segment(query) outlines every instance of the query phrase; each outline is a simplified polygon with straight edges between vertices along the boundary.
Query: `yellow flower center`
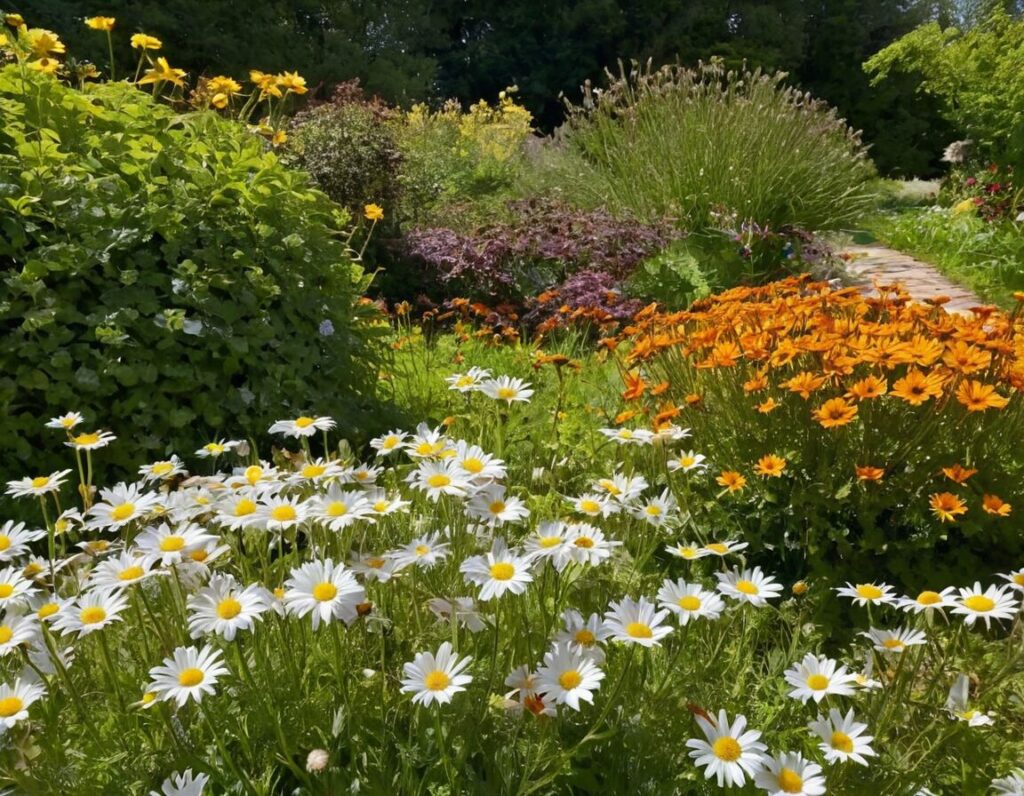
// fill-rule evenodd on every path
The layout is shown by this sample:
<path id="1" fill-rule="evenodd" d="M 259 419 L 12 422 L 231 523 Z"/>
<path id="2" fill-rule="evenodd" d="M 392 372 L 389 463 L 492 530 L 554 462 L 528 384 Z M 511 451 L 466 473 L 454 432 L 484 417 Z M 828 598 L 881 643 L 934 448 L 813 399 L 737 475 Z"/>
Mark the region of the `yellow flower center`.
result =
<path id="1" fill-rule="evenodd" d="M 385 558 L 377 557 L 373 557 L 366 560 L 366 564 L 371 568 L 375 569 L 379 569 L 383 567 L 386 562 Z"/>
<path id="2" fill-rule="evenodd" d="M 550 548 L 559 545 L 562 541 L 562 537 L 558 536 L 547 536 L 540 539 L 538 543 L 541 548 L 549 549 Z"/>
<path id="3" fill-rule="evenodd" d="M 300 475 L 305 478 L 316 478 L 324 474 L 327 468 L 325 466 L 316 464 L 309 464 L 302 468 Z"/>
<path id="4" fill-rule="evenodd" d="M 290 504 L 285 504 L 274 507 L 272 510 L 271 515 L 272 519 L 279 522 L 292 521 L 296 519 L 297 515 L 294 507 Z"/>
<path id="5" fill-rule="evenodd" d="M 337 517 L 345 515 L 348 511 L 348 508 L 346 504 L 340 501 L 334 501 L 329 504 L 326 509 L 326 514 L 331 517 Z"/>
<path id="6" fill-rule="evenodd" d="M 186 687 L 193 687 L 202 683 L 205 677 L 203 671 L 197 668 L 191 667 L 183 670 L 179 675 L 178 679 L 181 686 Z"/>
<path id="7" fill-rule="evenodd" d="M 901 649 L 905 646 L 903 641 L 897 638 L 890 638 L 886 639 L 882 642 L 882 646 L 888 649 Z"/>
<path id="8" fill-rule="evenodd" d="M 652 629 L 646 623 L 640 622 L 631 622 L 625 627 L 627 635 L 633 638 L 642 638 L 644 639 L 653 637 Z"/>
<path id="9" fill-rule="evenodd" d="M 991 611 L 995 606 L 995 602 L 987 596 L 981 595 L 974 595 L 963 600 L 963 606 L 973 611 L 984 613 Z"/>
<path id="10" fill-rule="evenodd" d="M 829 678 L 821 674 L 816 673 L 809 676 L 806 681 L 807 686 L 812 690 L 819 691 L 827 689 L 830 683 Z"/>
<path id="11" fill-rule="evenodd" d="M 11 546 L 11 542 L 10 538 L 6 535 L 0 533 L 0 552 L 7 550 Z"/>
<path id="12" fill-rule="evenodd" d="M 414 549 L 415 554 L 418 556 L 422 556 L 427 555 L 430 551 L 429 546 L 422 544 L 418 544 Z"/>
<path id="13" fill-rule="evenodd" d="M 142 567 L 137 565 L 133 565 L 125 568 L 117 576 L 120 581 L 133 581 L 139 579 L 144 575 L 144 571 Z"/>
<path id="14" fill-rule="evenodd" d="M 681 547 L 677 548 L 677 552 L 683 557 L 688 559 L 692 559 L 697 557 L 699 551 L 693 547 Z"/>
<path id="15" fill-rule="evenodd" d="M 515 573 L 515 569 L 512 564 L 505 562 L 499 562 L 491 566 L 490 569 L 491 576 L 496 580 L 505 581 L 511 580 Z"/>
<path id="16" fill-rule="evenodd" d="M 135 504 L 130 502 L 115 506 L 110 513 L 111 519 L 115 521 L 123 521 L 132 517 L 135 512 Z"/>
<path id="17" fill-rule="evenodd" d="M 219 602 L 217 609 L 217 613 L 220 618 L 226 620 L 233 619 L 241 612 L 242 608 L 241 603 L 233 597 L 227 597 Z"/>
<path id="18" fill-rule="evenodd" d="M 13 594 L 14 590 L 14 585 L 7 583 L 0 583 L 0 599 L 8 598 Z"/>
<path id="19" fill-rule="evenodd" d="M 75 418 L 65 417 L 60 420 L 61 425 L 66 429 L 72 428 L 76 423 Z"/>
<path id="20" fill-rule="evenodd" d="M 566 690 L 571 690 L 579 686 L 582 682 L 582 678 L 578 671 L 574 670 L 569 670 L 560 674 L 559 679 L 559 683 L 562 688 Z"/>
<path id="21" fill-rule="evenodd" d="M 279 600 L 283 599 L 287 591 L 282 587 L 276 587 L 273 591 L 275 598 Z"/>
<path id="22" fill-rule="evenodd" d="M 449 676 L 445 672 L 438 670 L 434 670 L 427 674 L 424 680 L 424 683 L 427 689 L 433 691 L 440 691 L 446 689 L 449 685 L 451 681 Z"/>
<path id="23" fill-rule="evenodd" d="M 632 439 L 633 435 L 632 431 L 628 429 L 623 429 L 618 432 L 618 437 L 622 439 Z"/>
<path id="24" fill-rule="evenodd" d="M 701 605 L 701 601 L 699 597 L 691 595 L 681 597 L 678 601 L 678 605 L 685 610 L 690 611 L 695 611 L 700 609 Z"/>
<path id="25" fill-rule="evenodd" d="M 246 468 L 243 475 L 250 484 L 256 484 L 262 477 L 264 472 L 262 467 L 255 465 L 253 465 Z"/>
<path id="26" fill-rule="evenodd" d="M 778 783 L 781 790 L 786 793 L 803 793 L 803 782 L 802 778 L 796 771 L 786 768 L 782 768 L 778 775 Z"/>
<path id="27" fill-rule="evenodd" d="M 728 552 L 728 546 L 722 543 L 714 542 L 706 545 L 706 549 L 718 554 L 723 555 Z"/>
<path id="28" fill-rule="evenodd" d="M 208 558 L 209 554 L 205 549 L 199 548 L 189 553 L 189 558 L 193 561 L 200 563 L 204 561 Z"/>
<path id="29" fill-rule="evenodd" d="M 850 736 L 841 731 L 837 730 L 832 733 L 830 741 L 830 745 L 837 750 L 848 754 L 853 752 L 854 744 Z"/>
<path id="30" fill-rule="evenodd" d="M 574 635 L 574 641 L 584 646 L 592 646 L 596 640 L 594 633 L 586 628 L 580 628 Z"/>
<path id="31" fill-rule="evenodd" d="M 332 582 L 322 582 L 313 587 L 312 594 L 315 599 L 321 602 L 325 602 L 333 600 L 337 594 L 337 588 Z"/>
<path id="32" fill-rule="evenodd" d="M 592 538 L 584 536 L 579 536 L 574 541 L 574 545 L 580 548 L 587 549 L 593 548 L 595 543 Z"/>
<path id="33" fill-rule="evenodd" d="M 451 478 L 447 475 L 438 473 L 428 477 L 427 484 L 432 488 L 436 489 L 445 487 L 451 484 Z"/>
<path id="34" fill-rule="evenodd" d="M 86 608 L 81 611 L 80 616 L 81 622 L 85 625 L 90 625 L 99 623 L 103 621 L 107 618 L 107 613 L 102 607 L 96 606 L 92 606 Z"/>
<path id="35" fill-rule="evenodd" d="M 147 692 L 142 695 L 140 702 L 144 705 L 147 705 L 155 701 L 157 697 L 156 692 Z"/>
<path id="36" fill-rule="evenodd" d="M 32 487 L 37 489 L 42 488 L 48 485 L 50 481 L 49 477 L 43 476 L 39 476 L 41 477 L 36 477 L 31 480 Z"/>
<path id="37" fill-rule="evenodd" d="M 31 578 L 44 571 L 44 567 L 39 562 L 31 561 L 25 567 L 22 574 L 26 577 Z"/>
<path id="38" fill-rule="evenodd" d="M 463 469 L 473 474 L 479 474 L 484 468 L 484 463 L 478 458 L 474 457 L 470 457 L 463 460 L 462 465 Z"/>
<path id="39" fill-rule="evenodd" d="M 488 508 L 491 514 L 498 515 L 505 511 L 507 505 L 502 501 L 496 501 L 491 503 Z"/>
<path id="40" fill-rule="evenodd" d="M 389 501 L 381 500 L 374 503 L 373 506 L 374 511 L 379 513 L 383 513 L 387 511 L 390 505 Z"/>
<path id="41" fill-rule="evenodd" d="M 1012 576 L 1012 580 L 1016 585 L 1020 586 L 1024 586 L 1024 572 L 1020 573 L 1017 573 Z"/>
<path id="42" fill-rule="evenodd" d="M 37 611 L 37 615 L 41 620 L 49 617 L 58 612 L 60 605 L 54 602 L 43 604 Z"/>
<path id="43" fill-rule="evenodd" d="M 752 582 L 748 580 L 739 580 L 736 584 L 735 588 L 742 593 L 749 595 L 757 595 L 759 591 L 758 587 Z"/>
<path id="44" fill-rule="evenodd" d="M 920 593 L 916 599 L 916 602 L 922 605 L 934 605 L 941 602 L 942 598 L 940 594 L 936 592 L 928 590 L 925 590 Z"/>
<path id="45" fill-rule="evenodd" d="M 23 701 L 18 697 L 13 696 L 0 699 L 0 718 L 8 718 L 20 712 L 23 706 Z"/>
<path id="46" fill-rule="evenodd" d="M 174 466 L 171 462 L 165 462 L 158 462 L 151 466 L 150 470 L 153 475 L 163 476 L 172 471 Z"/>
<path id="47" fill-rule="evenodd" d="M 13 636 L 13 629 L 6 625 L 2 625 L 0 628 L 0 644 L 5 644 L 9 642 Z"/>
<path id="48" fill-rule="evenodd" d="M 475 379 L 471 376 L 467 375 L 461 375 L 456 382 L 456 387 L 467 387 L 471 386 L 475 383 Z"/>
<path id="49" fill-rule="evenodd" d="M 185 546 L 185 540 L 183 537 L 175 535 L 170 535 L 161 540 L 159 547 L 162 552 L 176 552 L 182 550 Z"/>
<path id="50" fill-rule="evenodd" d="M 883 591 L 876 586 L 871 584 L 858 584 L 855 589 L 858 595 L 863 598 L 869 600 L 875 600 L 881 598 L 883 595 Z"/>
<path id="51" fill-rule="evenodd" d="M 235 505 L 234 515 L 237 517 L 247 516 L 255 512 L 257 508 L 255 502 L 247 498 L 244 498 Z"/>
<path id="52" fill-rule="evenodd" d="M 434 452 L 434 447 L 431 443 L 427 442 L 422 442 L 417 445 L 416 450 L 417 454 L 424 456 L 429 455 Z"/>
<path id="53" fill-rule="evenodd" d="M 78 445 L 89 445 L 96 444 L 99 440 L 99 433 L 83 433 L 73 438 L 73 442 Z"/>
<path id="54" fill-rule="evenodd" d="M 612 495 L 617 495 L 621 494 L 621 490 L 617 487 L 613 481 L 609 479 L 603 479 L 598 482 L 599 486 Z"/>
<path id="55" fill-rule="evenodd" d="M 354 471 L 353 475 L 357 481 L 364 481 L 370 478 L 370 473 L 364 470 Z"/>
<path id="56" fill-rule="evenodd" d="M 392 435 L 385 438 L 382 442 L 382 448 L 386 450 L 390 450 L 396 447 L 399 442 L 399 437 Z"/>
<path id="57" fill-rule="evenodd" d="M 600 504 L 594 500 L 587 499 L 580 501 L 579 508 L 585 513 L 592 514 L 600 512 Z"/>
<path id="58" fill-rule="evenodd" d="M 740 758 L 742 754 L 742 750 L 738 742 L 734 739 L 728 736 L 723 736 L 715 741 L 712 746 L 712 750 L 716 757 L 726 762 L 734 762 Z"/>
<path id="59" fill-rule="evenodd" d="M 225 446 L 218 443 L 209 443 L 204 446 L 204 450 L 208 451 L 209 453 L 216 454 L 220 454 L 224 452 Z"/>
<path id="60" fill-rule="evenodd" d="M 693 465 L 696 460 L 692 457 L 688 456 L 684 456 L 679 458 L 679 463 L 683 468 L 687 468 Z"/>
<path id="61" fill-rule="evenodd" d="M 497 390 L 497 394 L 498 398 L 507 400 L 513 398 L 517 395 L 517 391 L 510 387 L 502 387 Z"/>
<path id="62" fill-rule="evenodd" d="M 295 425 L 299 428 L 306 428 L 310 426 L 315 422 L 314 418 L 306 416 L 301 416 L 295 420 Z"/>
<path id="63" fill-rule="evenodd" d="M 650 516 L 658 516 L 662 514 L 662 510 L 659 506 L 651 504 L 645 508 L 645 512 Z"/>

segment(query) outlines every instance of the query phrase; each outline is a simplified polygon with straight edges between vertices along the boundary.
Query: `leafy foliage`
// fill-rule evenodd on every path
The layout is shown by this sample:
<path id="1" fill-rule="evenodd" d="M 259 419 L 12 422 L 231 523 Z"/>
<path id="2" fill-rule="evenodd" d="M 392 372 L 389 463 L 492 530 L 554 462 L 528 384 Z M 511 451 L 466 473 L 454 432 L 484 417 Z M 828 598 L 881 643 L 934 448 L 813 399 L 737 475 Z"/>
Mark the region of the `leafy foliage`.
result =
<path id="1" fill-rule="evenodd" d="M 354 300 L 365 283 L 338 234 L 347 220 L 301 173 L 285 169 L 259 138 L 211 114 L 178 115 L 127 84 L 106 84 L 75 91 L 44 75 L 9 65 L 0 72 L 0 197 L 1 327 L 5 341 L 0 354 L 0 398 L 6 407 L 0 428 L 7 439 L 2 466 L 12 472 L 47 463 L 38 459 L 40 406 L 83 411 L 89 419 L 108 418 L 115 434 L 136 438 L 136 455 L 186 449 L 200 429 L 212 430 L 228 423 L 250 435 L 261 435 L 283 404 L 297 408 L 311 400 L 359 424 L 356 411 L 369 399 L 372 384 L 367 333 Z"/>

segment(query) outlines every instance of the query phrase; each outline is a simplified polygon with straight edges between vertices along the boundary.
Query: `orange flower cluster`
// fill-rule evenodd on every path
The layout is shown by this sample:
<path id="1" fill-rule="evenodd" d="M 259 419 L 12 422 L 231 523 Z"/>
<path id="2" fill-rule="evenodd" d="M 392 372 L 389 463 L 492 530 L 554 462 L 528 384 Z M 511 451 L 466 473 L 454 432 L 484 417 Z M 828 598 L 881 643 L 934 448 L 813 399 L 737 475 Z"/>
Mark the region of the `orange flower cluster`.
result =
<path id="1" fill-rule="evenodd" d="M 764 415 L 780 407 L 788 392 L 813 403 L 812 416 L 821 426 L 831 429 L 846 426 L 858 417 L 858 405 L 875 400 L 901 401 L 912 407 L 957 403 L 970 413 L 1004 409 L 1016 393 L 1024 388 L 1024 330 L 1016 319 L 991 307 L 979 307 L 970 315 L 948 314 L 939 302 L 916 304 L 896 286 L 887 287 L 879 298 L 866 298 L 856 288 L 835 289 L 806 277 L 795 277 L 758 288 L 738 287 L 696 303 L 689 311 L 661 313 L 654 304 L 638 313 L 621 338 L 604 342 L 607 346 L 628 341 L 627 365 L 632 368 L 669 350 L 682 353 L 694 369 L 705 371 L 737 369 L 744 393 L 757 397 L 756 409 Z"/>

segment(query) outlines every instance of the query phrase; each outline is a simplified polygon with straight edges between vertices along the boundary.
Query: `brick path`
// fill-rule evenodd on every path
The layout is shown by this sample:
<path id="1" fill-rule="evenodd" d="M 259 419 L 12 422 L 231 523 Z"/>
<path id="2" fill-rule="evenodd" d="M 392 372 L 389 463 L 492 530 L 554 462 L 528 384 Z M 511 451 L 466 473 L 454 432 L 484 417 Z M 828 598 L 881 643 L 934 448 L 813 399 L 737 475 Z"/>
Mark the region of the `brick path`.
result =
<path id="1" fill-rule="evenodd" d="M 971 307 L 983 305 L 983 301 L 972 292 L 946 278 L 934 267 L 895 250 L 880 246 L 849 246 L 841 253 L 847 258 L 846 268 L 856 284 L 867 294 L 875 293 L 874 283 L 888 284 L 899 282 L 914 299 L 921 300 L 940 295 L 951 297 L 945 308 L 952 312 L 968 312 Z"/>

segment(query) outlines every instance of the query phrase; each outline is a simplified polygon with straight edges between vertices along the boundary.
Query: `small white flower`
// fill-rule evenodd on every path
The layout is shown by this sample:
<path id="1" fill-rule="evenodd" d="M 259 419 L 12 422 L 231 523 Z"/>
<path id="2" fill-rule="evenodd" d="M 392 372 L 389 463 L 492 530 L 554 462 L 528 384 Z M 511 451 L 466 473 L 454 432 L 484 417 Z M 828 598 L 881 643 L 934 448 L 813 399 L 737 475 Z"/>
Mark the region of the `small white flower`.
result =
<path id="1" fill-rule="evenodd" d="M 601 495 L 594 493 L 587 493 L 577 497 L 566 499 L 572 504 L 575 511 L 588 517 L 607 517 L 619 511 L 619 505 L 611 500 L 607 495 Z"/>
<path id="2" fill-rule="evenodd" d="M 633 509 L 633 516 L 655 527 L 660 527 L 669 519 L 677 504 L 674 497 L 666 487 L 660 495 L 645 502 Z"/>
<path id="3" fill-rule="evenodd" d="M 408 435 L 404 431 L 398 430 L 393 430 L 382 436 L 374 438 L 370 442 L 370 447 L 375 450 L 378 457 L 384 456 L 388 456 L 402 448 Z"/>
<path id="4" fill-rule="evenodd" d="M 67 475 L 71 472 L 68 468 L 64 470 L 57 471 L 47 476 L 29 477 L 8 481 L 6 493 L 14 498 L 27 497 L 39 497 L 52 492 L 58 492 L 66 480 Z"/>
<path id="5" fill-rule="evenodd" d="M 144 481 L 161 481 L 168 480 L 176 476 L 180 476 L 187 475 L 187 471 L 182 460 L 177 455 L 172 455 L 169 459 L 156 461 L 150 464 L 141 467 L 138 472 Z"/>
<path id="6" fill-rule="evenodd" d="M 491 378 L 491 371 L 477 367 L 471 367 L 467 373 L 457 373 L 445 378 L 450 390 L 462 393 L 467 393 L 480 390 L 483 383 Z"/>
<path id="7" fill-rule="evenodd" d="M 939 592 L 928 590 L 923 590 L 915 597 L 905 596 L 898 599 L 896 603 L 897 607 L 908 612 L 919 613 L 927 611 L 940 611 L 945 608 L 951 607 L 953 603 L 951 598 L 955 591 L 954 587 L 948 587 Z"/>
<path id="8" fill-rule="evenodd" d="M 284 531 L 301 524 L 307 519 L 308 509 L 307 503 L 298 496 L 287 497 L 276 496 L 266 498 L 266 502 L 259 506 L 256 513 L 256 524 L 271 531 Z"/>
<path id="9" fill-rule="evenodd" d="M 970 681 L 966 674 L 959 674 L 950 689 L 946 704 L 946 709 L 951 718 L 966 722 L 970 727 L 994 724 L 992 718 L 978 710 L 969 708 L 968 704 L 969 698 Z"/>
<path id="10" fill-rule="evenodd" d="M 447 557 L 449 553 L 449 543 L 441 541 L 442 535 L 438 532 L 413 538 L 409 543 L 395 551 L 390 552 L 386 555 L 394 561 L 396 570 L 402 569 L 408 566 L 415 565 L 425 569 L 429 569 Z"/>
<path id="11" fill-rule="evenodd" d="M 375 580 L 383 583 L 389 581 L 398 569 L 396 562 L 393 558 L 371 554 L 359 554 L 350 559 L 348 565 L 353 572 L 363 577 L 365 581 Z"/>
<path id="12" fill-rule="evenodd" d="M 642 429 L 633 429 L 626 427 L 620 428 L 603 428 L 599 430 L 601 434 L 620 445 L 637 445 L 639 446 L 651 444 L 654 436 L 653 432 Z"/>
<path id="13" fill-rule="evenodd" d="M 648 486 L 646 479 L 641 476 L 629 476 L 619 473 L 615 473 L 609 478 L 598 479 L 594 484 L 594 490 L 604 494 L 623 505 L 631 504 Z"/>
<path id="14" fill-rule="evenodd" d="M 1016 591 L 1024 593 L 1024 567 L 998 576 L 1008 581 L 1011 587 Z"/>
<path id="15" fill-rule="evenodd" d="M 580 653 L 598 665 L 602 664 L 605 659 L 605 653 L 601 644 L 611 636 L 611 630 L 607 627 L 599 614 L 593 613 L 585 620 L 579 612 L 573 609 L 567 609 L 563 614 L 564 628 L 557 632 L 554 643 L 566 645 L 573 651 Z"/>
<path id="16" fill-rule="evenodd" d="M 336 533 L 361 520 L 372 518 L 374 511 L 365 493 L 354 491 L 343 491 L 338 484 L 331 484 L 327 493 L 311 500 L 308 505 L 310 517 Z"/>
<path id="17" fill-rule="evenodd" d="M 753 777 L 763 764 L 765 759 L 766 745 L 760 742 L 761 732 L 754 730 L 745 731 L 747 719 L 742 715 L 737 715 L 731 725 L 725 710 L 720 710 L 716 721 L 710 721 L 702 716 L 697 716 L 696 720 L 706 739 L 688 739 L 686 744 L 691 750 L 689 754 L 697 766 L 705 769 L 706 779 L 716 778 L 718 786 L 741 787 L 746 783 L 747 777 Z"/>
<path id="18" fill-rule="evenodd" d="M 443 495 L 449 495 L 463 498 L 469 490 L 469 478 L 453 459 L 437 461 L 421 461 L 416 470 L 412 471 L 407 479 L 412 488 L 423 491 L 431 500 L 436 502 Z"/>
<path id="19" fill-rule="evenodd" d="M 465 690 L 465 686 L 472 682 L 472 676 L 461 673 L 469 666 L 471 660 L 469 656 L 460 659 L 453 652 L 450 642 L 443 642 L 435 655 L 429 652 L 416 653 L 413 662 L 405 663 L 403 669 L 405 674 L 400 691 L 404 693 L 413 692 L 413 703 L 428 706 L 434 702 L 445 704 L 450 702 L 454 694 Z"/>
<path id="20" fill-rule="evenodd" d="M 864 583 L 855 585 L 849 583 L 844 587 L 836 588 L 837 595 L 853 598 L 854 604 L 862 606 L 870 604 L 895 604 L 896 600 L 892 586 L 885 584 Z"/>
<path id="21" fill-rule="evenodd" d="M 536 691 L 552 701 L 555 705 L 564 704 L 579 712 L 581 700 L 593 704 L 593 692 L 598 690 L 605 674 L 592 659 L 564 644 L 557 644 L 549 651 L 545 653 L 542 665 L 538 669 L 535 679 Z"/>
<path id="22" fill-rule="evenodd" d="M 518 522 L 527 518 L 530 513 L 521 499 L 514 496 L 506 495 L 505 487 L 499 484 L 490 484 L 477 491 L 466 505 L 466 513 L 470 518 L 484 521 L 491 526 Z"/>
<path id="23" fill-rule="evenodd" d="M 87 527 L 115 531 L 132 522 L 147 517 L 156 507 L 160 500 L 157 494 L 143 492 L 137 484 L 128 485 L 121 483 L 110 489 L 101 489 L 99 493 L 100 500 L 88 512 Z"/>
<path id="24" fill-rule="evenodd" d="M 749 543 L 732 540 L 723 541 L 714 541 L 707 544 L 702 548 L 707 555 L 716 555 L 720 557 L 724 557 L 731 554 L 740 552 L 749 546 Z"/>
<path id="25" fill-rule="evenodd" d="M 209 778 L 208 774 L 201 774 L 193 775 L 191 768 L 182 773 L 174 773 L 162 783 L 160 793 L 151 790 L 150 796 L 202 796 Z M 154 700 L 151 704 L 155 704 Z"/>
<path id="26" fill-rule="evenodd" d="M 825 756 L 826 761 L 832 764 L 852 761 L 864 766 L 868 765 L 866 758 L 876 755 L 870 744 L 874 736 L 864 734 L 867 725 L 855 721 L 855 714 L 852 708 L 844 715 L 838 710 L 832 707 L 827 718 L 820 715 L 808 725 L 811 731 L 821 739 L 819 748 Z"/>
<path id="27" fill-rule="evenodd" d="M 663 623 L 670 611 L 658 609 L 643 596 L 637 602 L 627 595 L 621 601 L 613 601 L 604 616 L 605 626 L 613 640 L 630 644 L 636 644 L 646 647 L 659 646 L 662 639 L 672 632 L 672 627 Z"/>
<path id="28" fill-rule="evenodd" d="M 0 564 L 18 559 L 30 552 L 29 544 L 47 535 L 45 530 L 26 530 L 24 522 L 16 524 L 9 519 L 0 528 Z"/>
<path id="29" fill-rule="evenodd" d="M 876 650 L 883 652 L 896 654 L 904 652 L 907 647 L 926 644 L 927 640 L 923 631 L 901 628 L 894 630 L 888 630 L 871 628 L 859 634 L 872 641 Z"/>
<path id="30" fill-rule="evenodd" d="M 5 682 L 0 685 L 0 734 L 13 727 L 19 722 L 28 718 L 28 708 L 42 697 L 46 691 L 42 684 L 24 681 L 19 677 L 12 685 Z"/>
<path id="31" fill-rule="evenodd" d="M 188 624 L 191 636 L 197 638 L 213 632 L 231 642 L 239 630 L 251 630 L 268 607 L 264 599 L 264 590 L 259 585 L 253 584 L 243 587 L 230 575 L 216 573 L 211 578 L 208 585 L 188 598 Z"/>
<path id="32" fill-rule="evenodd" d="M 504 375 L 497 378 L 484 381 L 479 388 L 482 393 L 495 400 L 501 400 L 510 405 L 514 402 L 528 402 L 534 391 L 530 384 L 520 379 Z"/>
<path id="33" fill-rule="evenodd" d="M 456 597 L 450 600 L 442 598 L 433 598 L 428 601 L 428 608 L 437 618 L 439 622 L 450 622 L 453 610 L 457 624 L 474 633 L 483 631 L 487 626 L 481 613 L 477 610 L 475 601 L 470 597 Z"/>
<path id="34" fill-rule="evenodd" d="M 621 546 L 621 541 L 607 539 L 602 531 L 594 526 L 587 523 L 571 523 L 566 526 L 568 558 L 580 564 L 596 566 L 609 559 L 616 547 Z"/>
<path id="35" fill-rule="evenodd" d="M 790 697 L 801 700 L 805 704 L 812 698 L 816 704 L 829 695 L 849 696 L 855 693 L 853 685 L 856 677 L 849 673 L 845 666 L 827 657 L 807 653 L 802 660 L 791 667 L 784 674 L 786 680 L 794 689 L 788 693 Z"/>
<path id="36" fill-rule="evenodd" d="M 787 752 L 763 759 L 761 769 L 755 772 L 754 777 L 755 785 L 768 792 L 772 796 L 787 796 L 791 794 L 803 794 L 807 796 L 819 796 L 827 792 L 821 766 L 805 760 L 800 752 Z"/>
<path id="37" fill-rule="evenodd" d="M 181 563 L 191 551 L 211 541 L 216 541 L 217 537 L 204 531 L 200 526 L 190 523 L 174 528 L 165 523 L 147 528 L 136 541 L 139 550 L 149 562 L 159 562 L 163 567 Z"/>
<path id="38" fill-rule="evenodd" d="M 229 672 L 223 664 L 220 651 L 207 645 L 201 649 L 194 647 L 177 647 L 171 657 L 165 659 L 162 665 L 152 668 L 149 673 L 152 681 L 150 689 L 158 694 L 160 699 L 166 701 L 175 701 L 179 707 L 183 705 L 190 699 L 200 702 L 204 695 L 214 695 L 219 677 Z"/>
<path id="39" fill-rule="evenodd" d="M 291 575 L 286 583 L 285 604 L 289 612 L 300 618 L 311 615 L 312 629 L 316 630 L 321 622 L 327 623 L 339 618 L 347 624 L 354 622 L 358 616 L 357 606 L 366 600 L 365 590 L 342 564 L 335 565 L 329 557 L 326 561 L 311 561 L 291 570 Z"/>
<path id="40" fill-rule="evenodd" d="M 92 588 L 99 591 L 122 590 L 151 576 L 160 573 L 151 568 L 154 560 L 135 552 L 123 551 L 117 556 L 106 559 L 98 564 L 90 577 L 89 582 Z"/>
<path id="41" fill-rule="evenodd" d="M 683 578 L 674 581 L 666 579 L 656 597 L 660 604 L 675 614 L 680 624 L 685 626 L 692 620 L 703 618 L 713 621 L 719 618 L 725 608 L 725 603 L 715 591 L 708 590 L 698 583 L 687 583 Z"/>
<path id="42" fill-rule="evenodd" d="M 479 484 L 502 479 L 506 476 L 506 467 L 503 461 L 488 453 L 478 446 L 459 440 L 455 446 L 453 457 L 456 467 L 466 477 Z"/>
<path id="43" fill-rule="evenodd" d="M 676 545 L 670 545 L 665 548 L 668 553 L 674 556 L 688 560 L 695 560 L 713 554 L 704 548 L 693 543 L 685 544 L 681 543 Z"/>
<path id="44" fill-rule="evenodd" d="M 756 607 L 762 607 L 766 605 L 768 600 L 778 598 L 783 588 L 770 576 L 764 575 L 759 566 L 752 569 L 734 570 L 724 573 L 716 573 L 719 583 L 718 588 L 721 593 L 744 602 L 748 602 Z"/>
<path id="45" fill-rule="evenodd" d="M 331 417 L 321 417 L 301 416 L 293 420 L 278 420 L 269 427 L 269 434 L 281 434 L 285 436 L 296 438 L 313 436 L 319 431 L 329 431 L 335 428 L 336 424 Z"/>
<path id="46" fill-rule="evenodd" d="M 517 595 L 522 594 L 533 579 L 529 569 L 530 559 L 508 549 L 503 539 L 499 538 L 494 541 L 490 551 L 484 555 L 471 557 L 462 562 L 460 569 L 466 581 L 481 587 L 479 599 L 485 601 L 502 596 L 507 592 Z"/>
<path id="47" fill-rule="evenodd" d="M 84 421 L 82 415 L 77 412 L 70 412 L 60 416 L 52 418 L 45 424 L 45 427 L 55 429 L 69 431 Z"/>
<path id="48" fill-rule="evenodd" d="M 1024 796 L 1024 769 L 1019 769 L 1005 777 L 994 780 L 991 784 L 991 789 L 996 796 Z M 1024 221 L 1024 214 L 1023 212 L 1017 221 Z"/>
<path id="49" fill-rule="evenodd" d="M 1013 619 L 1019 606 L 1008 586 L 989 586 L 983 590 L 980 583 L 976 582 L 972 588 L 960 588 L 958 597 L 953 599 L 952 613 L 963 616 L 966 625 L 971 626 L 980 619 L 985 622 L 986 628 L 990 627 L 992 620 Z"/>
<path id="50" fill-rule="evenodd" d="M 22 645 L 28 646 L 32 645 L 40 635 L 40 628 L 39 619 L 36 614 L 19 615 L 8 611 L 0 621 L 0 658 L 16 651 Z"/>
<path id="51" fill-rule="evenodd" d="M 707 470 L 706 457 L 702 454 L 698 454 L 691 450 L 683 453 L 668 462 L 668 469 L 672 472 L 680 471 L 689 472 L 695 470 Z"/>
<path id="52" fill-rule="evenodd" d="M 411 458 L 425 458 L 438 456 L 448 448 L 449 442 L 442 427 L 432 429 L 424 423 L 417 425 L 416 431 L 411 440 L 405 444 L 405 450 Z"/>
<path id="53" fill-rule="evenodd" d="M 71 437 L 64 444 L 77 450 L 95 450 L 105 447 L 118 438 L 111 433 L 106 431 L 98 431 L 100 432 L 81 433 Z"/>
<path id="54" fill-rule="evenodd" d="M 75 602 L 74 607 L 60 612 L 53 623 L 55 630 L 59 630 L 65 635 L 76 633 L 81 637 L 99 630 L 116 621 L 123 621 L 120 615 L 128 606 L 127 598 L 120 592 L 94 592 L 82 593 Z"/>
<path id="55" fill-rule="evenodd" d="M 236 449 L 245 443 L 240 440 L 226 440 L 223 439 L 210 442 L 206 444 L 194 453 L 201 458 L 216 458 L 223 454 Z"/>
<path id="56" fill-rule="evenodd" d="M 13 607 L 23 603 L 37 591 L 31 581 L 25 578 L 20 570 L 14 567 L 7 567 L 0 570 L 0 609 L 9 610 Z"/>

